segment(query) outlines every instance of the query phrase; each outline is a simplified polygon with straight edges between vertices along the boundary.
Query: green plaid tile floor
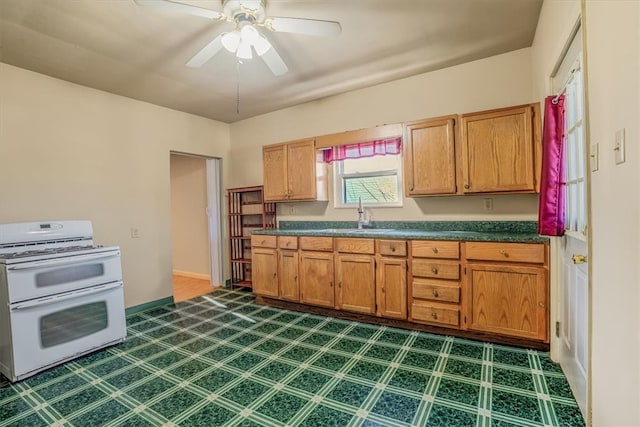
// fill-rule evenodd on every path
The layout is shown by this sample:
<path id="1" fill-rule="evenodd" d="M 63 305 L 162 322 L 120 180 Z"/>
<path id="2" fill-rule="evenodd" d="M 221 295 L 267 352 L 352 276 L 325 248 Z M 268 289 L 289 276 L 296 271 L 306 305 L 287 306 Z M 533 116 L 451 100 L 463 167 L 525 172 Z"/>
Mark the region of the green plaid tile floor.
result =
<path id="1" fill-rule="evenodd" d="M 127 342 L 59 366 L 0 390 L 0 426 L 410 426 L 574 426 L 585 425 L 562 371 L 542 352 L 329 318 L 256 305 L 251 293 L 221 289 L 206 296 L 128 316 Z"/>

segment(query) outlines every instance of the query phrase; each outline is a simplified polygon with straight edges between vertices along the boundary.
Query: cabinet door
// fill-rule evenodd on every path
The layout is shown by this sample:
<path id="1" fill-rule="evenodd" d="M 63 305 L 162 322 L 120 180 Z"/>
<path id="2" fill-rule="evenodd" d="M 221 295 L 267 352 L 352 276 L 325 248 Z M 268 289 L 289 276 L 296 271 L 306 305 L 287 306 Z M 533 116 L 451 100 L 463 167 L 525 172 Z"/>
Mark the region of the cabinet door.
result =
<path id="1" fill-rule="evenodd" d="M 499 192 L 535 192 L 534 162 L 535 152 L 533 132 L 533 106 L 523 106 L 514 108 L 461 116 L 461 135 L 464 193 Z"/>
<path id="2" fill-rule="evenodd" d="M 252 250 L 253 287 L 253 292 L 259 295 L 277 297 L 278 293 L 277 261 L 275 249 L 255 247 Z"/>
<path id="3" fill-rule="evenodd" d="M 373 256 L 365 255 L 337 254 L 336 260 L 337 303 L 336 309 L 368 314 L 375 314 L 375 264 Z"/>
<path id="4" fill-rule="evenodd" d="M 451 194 L 456 193 L 455 140 L 454 117 L 417 122 L 405 125 L 404 152 L 405 193 L 407 197 L 424 195 Z"/>
<path id="5" fill-rule="evenodd" d="M 265 201 L 278 201 L 285 200 L 288 192 L 287 183 L 287 160 L 286 156 L 287 152 L 286 145 L 283 144 L 263 147 L 263 166 L 264 198 Z"/>
<path id="6" fill-rule="evenodd" d="M 279 253 L 278 267 L 279 271 L 279 296 L 283 299 L 294 301 L 299 301 L 298 270 L 298 251 L 282 250 Z"/>
<path id="7" fill-rule="evenodd" d="M 376 294 L 377 300 L 377 316 L 399 319 L 407 319 L 407 262 L 405 258 L 379 258 L 377 266 Z"/>
<path id="8" fill-rule="evenodd" d="M 299 273 L 300 301 L 309 304 L 334 308 L 334 280 L 333 253 L 323 252 L 313 252 L 301 251 L 299 254 Z"/>
<path id="9" fill-rule="evenodd" d="M 316 171 L 316 153 L 314 139 L 287 144 L 287 187 L 289 192 L 287 199 L 292 200 L 316 199 L 317 194 Z"/>
<path id="10" fill-rule="evenodd" d="M 548 290 L 546 276 L 546 269 L 539 267 L 514 266 L 475 264 L 468 264 L 467 269 L 470 315 L 469 329 L 497 333 L 514 336 L 547 341 L 548 317 Z"/>

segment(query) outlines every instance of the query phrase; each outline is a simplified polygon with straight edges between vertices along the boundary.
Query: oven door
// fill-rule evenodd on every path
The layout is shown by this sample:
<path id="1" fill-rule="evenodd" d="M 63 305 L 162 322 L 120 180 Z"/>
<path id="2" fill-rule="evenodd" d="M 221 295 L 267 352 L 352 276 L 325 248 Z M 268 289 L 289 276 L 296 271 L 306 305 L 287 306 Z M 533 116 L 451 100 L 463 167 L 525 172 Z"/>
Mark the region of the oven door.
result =
<path id="1" fill-rule="evenodd" d="M 6 279 L 8 287 L 9 302 L 13 303 L 84 288 L 96 285 L 122 280 L 120 251 L 116 249 L 111 251 L 26 262 L 11 265 L 6 268 Z"/>
<path id="2" fill-rule="evenodd" d="M 13 368 L 12 377 L 18 380 L 51 366 L 73 358 L 79 355 L 123 340 L 126 335 L 126 324 L 124 308 L 123 283 L 119 281 L 71 292 L 10 305 L 10 314 Z"/>

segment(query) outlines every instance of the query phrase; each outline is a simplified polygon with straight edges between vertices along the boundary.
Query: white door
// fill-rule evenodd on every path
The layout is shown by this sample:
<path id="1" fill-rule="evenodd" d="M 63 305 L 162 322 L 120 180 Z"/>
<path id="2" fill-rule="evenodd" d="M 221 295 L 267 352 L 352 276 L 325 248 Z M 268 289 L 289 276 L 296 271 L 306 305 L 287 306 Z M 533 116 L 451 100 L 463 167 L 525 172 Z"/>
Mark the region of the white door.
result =
<path id="1" fill-rule="evenodd" d="M 564 59 L 559 74 L 555 80 L 557 91 L 564 87 L 566 116 L 565 129 L 565 173 L 564 180 L 566 184 L 565 198 L 566 204 L 565 236 L 560 240 L 559 262 L 561 273 L 558 286 L 559 301 L 557 322 L 558 350 L 559 361 L 585 419 L 588 413 L 589 351 L 589 320 L 590 316 L 588 258 L 588 196 L 586 176 L 587 164 L 587 154 L 585 138 L 585 115 L 582 64 L 581 31 L 578 30 Z"/>

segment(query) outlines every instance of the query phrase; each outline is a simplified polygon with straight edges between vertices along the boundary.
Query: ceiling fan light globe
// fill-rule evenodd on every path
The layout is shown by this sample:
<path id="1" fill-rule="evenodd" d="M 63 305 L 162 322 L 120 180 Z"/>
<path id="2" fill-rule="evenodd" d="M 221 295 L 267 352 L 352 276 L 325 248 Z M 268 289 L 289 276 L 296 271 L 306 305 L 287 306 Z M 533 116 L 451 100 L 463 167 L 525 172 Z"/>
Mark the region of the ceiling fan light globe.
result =
<path id="1" fill-rule="evenodd" d="M 246 41 L 243 39 L 240 43 L 237 49 L 236 54 L 238 58 L 247 59 L 252 59 L 253 54 L 252 53 L 251 44 Z"/>
<path id="2" fill-rule="evenodd" d="M 270 43 L 267 39 L 262 36 L 259 36 L 253 44 L 253 46 L 258 56 L 262 56 L 265 53 L 272 47 Z"/>
<path id="3" fill-rule="evenodd" d="M 241 37 L 239 31 L 233 31 L 224 34 L 221 39 L 221 42 L 224 48 L 230 52 L 234 53 L 237 51 L 241 41 Z"/>
<path id="4" fill-rule="evenodd" d="M 261 37 L 259 33 L 256 28 L 252 25 L 244 25 L 240 31 L 240 33 L 242 40 L 247 42 L 251 44 L 255 44 L 256 40 L 257 40 Z"/>

